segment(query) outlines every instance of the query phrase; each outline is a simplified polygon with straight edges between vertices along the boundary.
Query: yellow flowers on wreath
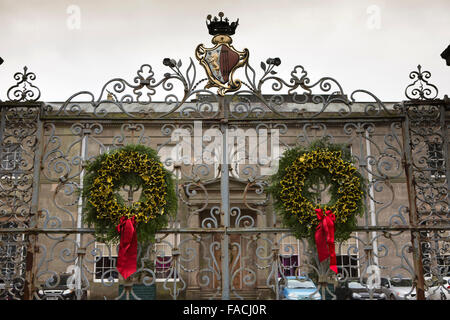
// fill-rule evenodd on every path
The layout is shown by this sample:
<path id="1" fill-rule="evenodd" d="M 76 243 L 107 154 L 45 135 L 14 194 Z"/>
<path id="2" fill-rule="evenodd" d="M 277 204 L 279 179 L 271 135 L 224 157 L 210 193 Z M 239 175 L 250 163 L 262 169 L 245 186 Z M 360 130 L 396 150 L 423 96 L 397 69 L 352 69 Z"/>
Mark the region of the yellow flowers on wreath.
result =
<path id="1" fill-rule="evenodd" d="M 284 203 L 285 208 L 298 218 L 299 222 L 305 224 L 310 228 L 318 224 L 314 209 L 322 206 L 313 203 L 302 195 L 303 184 L 309 171 L 318 168 L 323 168 L 328 170 L 331 175 L 331 179 L 339 185 L 337 192 L 339 198 L 335 204 L 331 206 L 324 206 L 323 209 L 330 210 L 336 214 L 336 223 L 345 222 L 348 218 L 357 208 L 357 202 L 361 199 L 363 192 L 359 189 L 360 181 L 359 177 L 354 175 L 356 168 L 352 165 L 343 161 L 341 157 L 341 151 L 336 151 L 332 152 L 324 150 L 314 150 L 297 159 L 286 171 L 286 176 L 279 182 L 282 188 L 280 197 Z"/>
<path id="2" fill-rule="evenodd" d="M 152 238 L 158 228 L 164 227 L 167 223 L 167 215 L 176 212 L 177 202 L 171 173 L 166 170 L 153 149 L 140 145 L 128 145 L 120 149 L 117 149 L 109 153 L 98 156 L 86 169 L 87 173 L 84 181 L 83 196 L 85 198 L 84 221 L 89 224 L 95 224 L 97 233 L 105 235 L 107 240 L 116 240 L 119 234 L 114 230 L 122 217 L 136 217 L 138 238 L 148 240 Z M 125 185 L 137 189 L 141 188 L 141 195 L 139 200 L 128 206 L 118 193 L 119 189 Z"/>
<path id="3" fill-rule="evenodd" d="M 102 219 L 109 219 L 113 221 L 119 221 L 120 217 L 125 216 L 129 218 L 135 216 L 137 222 L 142 222 L 146 223 L 150 220 L 163 213 L 162 209 L 166 203 L 165 197 L 167 193 L 166 183 L 165 185 L 163 167 L 161 163 L 149 158 L 144 154 L 133 152 L 122 151 L 113 154 L 104 161 L 92 186 L 90 196 L 88 202 L 98 210 L 97 218 Z M 129 207 L 119 203 L 117 197 L 114 196 L 114 190 L 117 189 L 121 175 L 135 173 L 143 180 L 142 188 L 142 192 L 145 196 L 145 200 L 136 202 Z"/>
<path id="4" fill-rule="evenodd" d="M 351 163 L 351 155 L 347 146 L 328 143 L 323 140 L 317 140 L 307 149 L 299 147 L 287 151 L 280 160 L 279 170 L 272 178 L 272 184 L 269 190 L 274 196 L 275 206 L 282 215 L 284 224 L 292 228 L 297 238 L 313 236 L 315 229 L 319 222 L 316 214 L 315 209 L 331 210 L 335 214 L 336 238 L 342 240 L 348 238 L 352 230 L 357 225 L 356 216 L 362 214 L 364 209 L 363 201 L 364 193 L 364 179 L 355 166 Z M 308 189 L 315 184 L 323 182 L 329 185 L 328 191 L 331 199 L 328 203 L 323 205 L 314 202 L 315 194 Z"/>

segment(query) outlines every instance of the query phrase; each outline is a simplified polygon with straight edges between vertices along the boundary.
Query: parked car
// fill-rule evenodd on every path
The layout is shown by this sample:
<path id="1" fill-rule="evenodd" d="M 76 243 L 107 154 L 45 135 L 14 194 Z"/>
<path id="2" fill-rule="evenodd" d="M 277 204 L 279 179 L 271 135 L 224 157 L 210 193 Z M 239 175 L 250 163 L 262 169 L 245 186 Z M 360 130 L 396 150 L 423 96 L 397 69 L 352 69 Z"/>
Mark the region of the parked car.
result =
<path id="1" fill-rule="evenodd" d="M 363 284 L 367 283 L 367 279 L 363 279 L 363 283 L 358 279 L 348 281 L 348 288 L 351 294 L 351 300 L 386 300 L 386 294 L 382 291 L 381 287 L 369 290 L 367 286 Z"/>
<path id="2" fill-rule="evenodd" d="M 326 295 L 329 296 L 325 299 L 330 300 L 335 300 L 333 299 L 340 300 L 352 300 L 352 293 L 350 289 L 348 287 L 348 282 L 346 281 L 344 282 L 337 282 L 334 286 L 329 284 L 328 287 L 329 291 L 334 294 L 333 295 L 329 294 L 328 290 L 326 291 Z"/>
<path id="3" fill-rule="evenodd" d="M 425 279 L 426 282 L 428 287 L 425 293 L 425 296 L 427 300 L 450 300 L 450 286 L 449 281 L 450 277 L 444 277 L 440 279 L 432 279 L 431 277 Z"/>
<path id="4" fill-rule="evenodd" d="M 330 291 L 333 295 L 330 294 L 327 300 L 334 300 L 334 295 L 336 300 L 383 300 L 387 299 L 386 294 L 382 291 L 381 287 L 375 288 L 369 290 L 368 286 L 364 284 L 368 282 L 366 278 L 362 278 L 362 284 L 360 278 L 350 278 L 343 281 L 339 281 L 332 287 L 329 286 Z M 372 293 L 372 296 L 369 294 Z"/>
<path id="5" fill-rule="evenodd" d="M 312 280 L 306 277 L 302 276 L 297 277 L 293 276 L 287 276 L 282 287 L 281 294 L 281 298 L 287 300 L 321 300 L 321 295 L 318 291 L 316 286 Z"/>
<path id="6" fill-rule="evenodd" d="M 389 278 L 381 277 L 381 286 L 382 292 L 386 295 L 387 299 L 392 300 L 416 300 L 416 291 L 413 285 L 413 282 L 411 278 Z"/>
<path id="7" fill-rule="evenodd" d="M 77 300 L 76 290 L 73 282 L 69 279 L 73 274 L 64 273 L 59 275 L 59 282 L 57 277 L 53 276 L 37 290 L 37 294 L 39 299 L 46 300 Z M 81 300 L 87 300 L 87 290 L 85 289 L 81 289 Z M 83 288 L 83 283 L 81 287 Z"/>

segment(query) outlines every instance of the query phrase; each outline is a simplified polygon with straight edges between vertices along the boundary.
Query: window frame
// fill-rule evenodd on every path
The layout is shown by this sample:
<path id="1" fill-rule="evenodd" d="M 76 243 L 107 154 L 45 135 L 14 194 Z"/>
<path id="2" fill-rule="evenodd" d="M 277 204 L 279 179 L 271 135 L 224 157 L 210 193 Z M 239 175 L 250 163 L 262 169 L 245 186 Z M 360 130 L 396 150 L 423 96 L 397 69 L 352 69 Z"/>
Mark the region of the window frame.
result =
<path id="1" fill-rule="evenodd" d="M 429 167 L 430 171 L 430 177 L 435 180 L 445 179 L 446 175 L 446 165 L 443 147 L 443 143 L 431 142 L 427 142 L 428 149 L 427 154 L 428 159 L 427 163 Z"/>
<path id="2" fill-rule="evenodd" d="M 20 143 L 11 143 L 0 147 L 0 179 L 3 180 L 8 179 L 9 175 L 14 180 L 19 178 L 19 175 L 24 172 L 18 168 L 22 159 L 22 149 Z M 11 160 L 14 166 L 10 167 Z M 12 155 L 12 159 L 8 158 Z"/>
<path id="3" fill-rule="evenodd" d="M 0 234 L 0 241 L 7 244 L 3 246 L 6 250 L 6 256 L 0 256 L 0 275 L 2 278 L 11 279 L 15 276 L 24 276 L 24 267 L 23 263 L 27 250 L 24 242 L 25 240 L 25 234 L 18 234 L 12 233 L 10 234 Z M 11 228 L 17 228 L 19 223 L 11 221 L 0 222 L 0 228 L 8 229 Z M 20 250 L 22 246 L 25 250 Z M 12 264 L 12 268 L 7 266 Z"/>
<path id="4" fill-rule="evenodd" d="M 114 283 L 119 282 L 119 273 L 116 268 L 117 264 L 117 259 L 118 257 L 114 250 L 113 251 L 111 247 L 106 244 L 99 242 L 95 242 L 95 248 L 98 250 L 103 250 L 101 251 L 102 253 L 100 258 L 98 261 L 95 257 L 94 263 L 94 267 L 93 278 L 94 283 L 100 283 L 105 282 L 109 283 L 114 282 Z M 101 279 L 101 277 L 97 279 L 97 264 L 104 259 L 110 259 L 111 261 L 110 262 L 111 266 L 107 269 L 103 266 L 101 267 L 103 270 L 102 274 L 106 271 L 111 269 L 111 273 L 116 272 L 117 274 L 117 279 L 115 276 L 111 282 L 108 278 Z M 109 252 L 109 254 L 102 254 L 105 252 Z"/>

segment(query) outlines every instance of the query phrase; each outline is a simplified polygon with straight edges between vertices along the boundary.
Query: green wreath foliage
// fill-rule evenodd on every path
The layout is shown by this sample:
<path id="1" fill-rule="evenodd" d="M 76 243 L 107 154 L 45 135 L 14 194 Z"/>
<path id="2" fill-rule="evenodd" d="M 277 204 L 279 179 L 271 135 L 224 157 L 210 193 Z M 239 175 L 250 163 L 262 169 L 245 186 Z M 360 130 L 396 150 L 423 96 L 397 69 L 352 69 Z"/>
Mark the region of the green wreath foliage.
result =
<path id="1" fill-rule="evenodd" d="M 322 139 L 312 142 L 308 148 L 300 146 L 285 151 L 279 162 L 278 172 L 271 176 L 268 190 L 273 196 L 275 210 L 281 214 L 283 224 L 292 229 L 294 235 L 298 238 L 314 239 L 315 228 L 319 223 L 314 209 L 321 208 L 325 211 L 330 210 L 336 215 L 335 228 L 335 241 L 346 241 L 357 225 L 357 217 L 363 215 L 365 209 L 364 202 L 366 183 L 364 178 L 354 165 L 349 148 L 344 144 L 332 144 L 326 139 Z M 310 188 L 320 184 L 329 186 L 330 201 L 323 205 L 314 203 L 316 195 Z"/>
<path id="2" fill-rule="evenodd" d="M 120 235 L 116 229 L 121 216 L 135 217 L 137 224 L 136 229 L 138 243 L 154 241 L 156 231 L 167 226 L 169 215 L 175 215 L 177 208 L 177 199 L 175 191 L 175 185 L 172 173 L 165 169 L 160 161 L 156 151 L 151 148 L 141 145 L 128 145 L 99 155 L 87 165 L 83 183 L 82 196 L 84 200 L 83 215 L 83 222 L 89 226 L 94 226 L 97 241 L 108 243 L 119 243 Z M 125 201 L 118 192 L 123 185 L 137 189 L 141 188 L 141 194 L 139 200 L 128 207 Z"/>

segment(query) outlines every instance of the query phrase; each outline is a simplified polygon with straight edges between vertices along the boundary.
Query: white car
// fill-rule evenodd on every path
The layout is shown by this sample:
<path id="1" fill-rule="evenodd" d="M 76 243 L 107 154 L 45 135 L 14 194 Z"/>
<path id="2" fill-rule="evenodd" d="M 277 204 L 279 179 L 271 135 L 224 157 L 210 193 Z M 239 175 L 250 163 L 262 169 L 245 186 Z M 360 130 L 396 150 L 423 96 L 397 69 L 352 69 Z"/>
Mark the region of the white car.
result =
<path id="1" fill-rule="evenodd" d="M 413 286 L 413 282 L 411 278 L 381 278 L 381 286 L 382 290 L 386 295 L 387 299 L 392 300 L 416 300 L 416 291 Z"/>
<path id="2" fill-rule="evenodd" d="M 444 277 L 440 279 L 434 279 L 434 281 L 431 277 L 427 277 L 426 279 L 425 277 L 425 282 L 428 288 L 427 289 L 425 293 L 426 299 L 429 300 L 450 300 L 450 286 L 449 281 L 450 277 Z"/>

